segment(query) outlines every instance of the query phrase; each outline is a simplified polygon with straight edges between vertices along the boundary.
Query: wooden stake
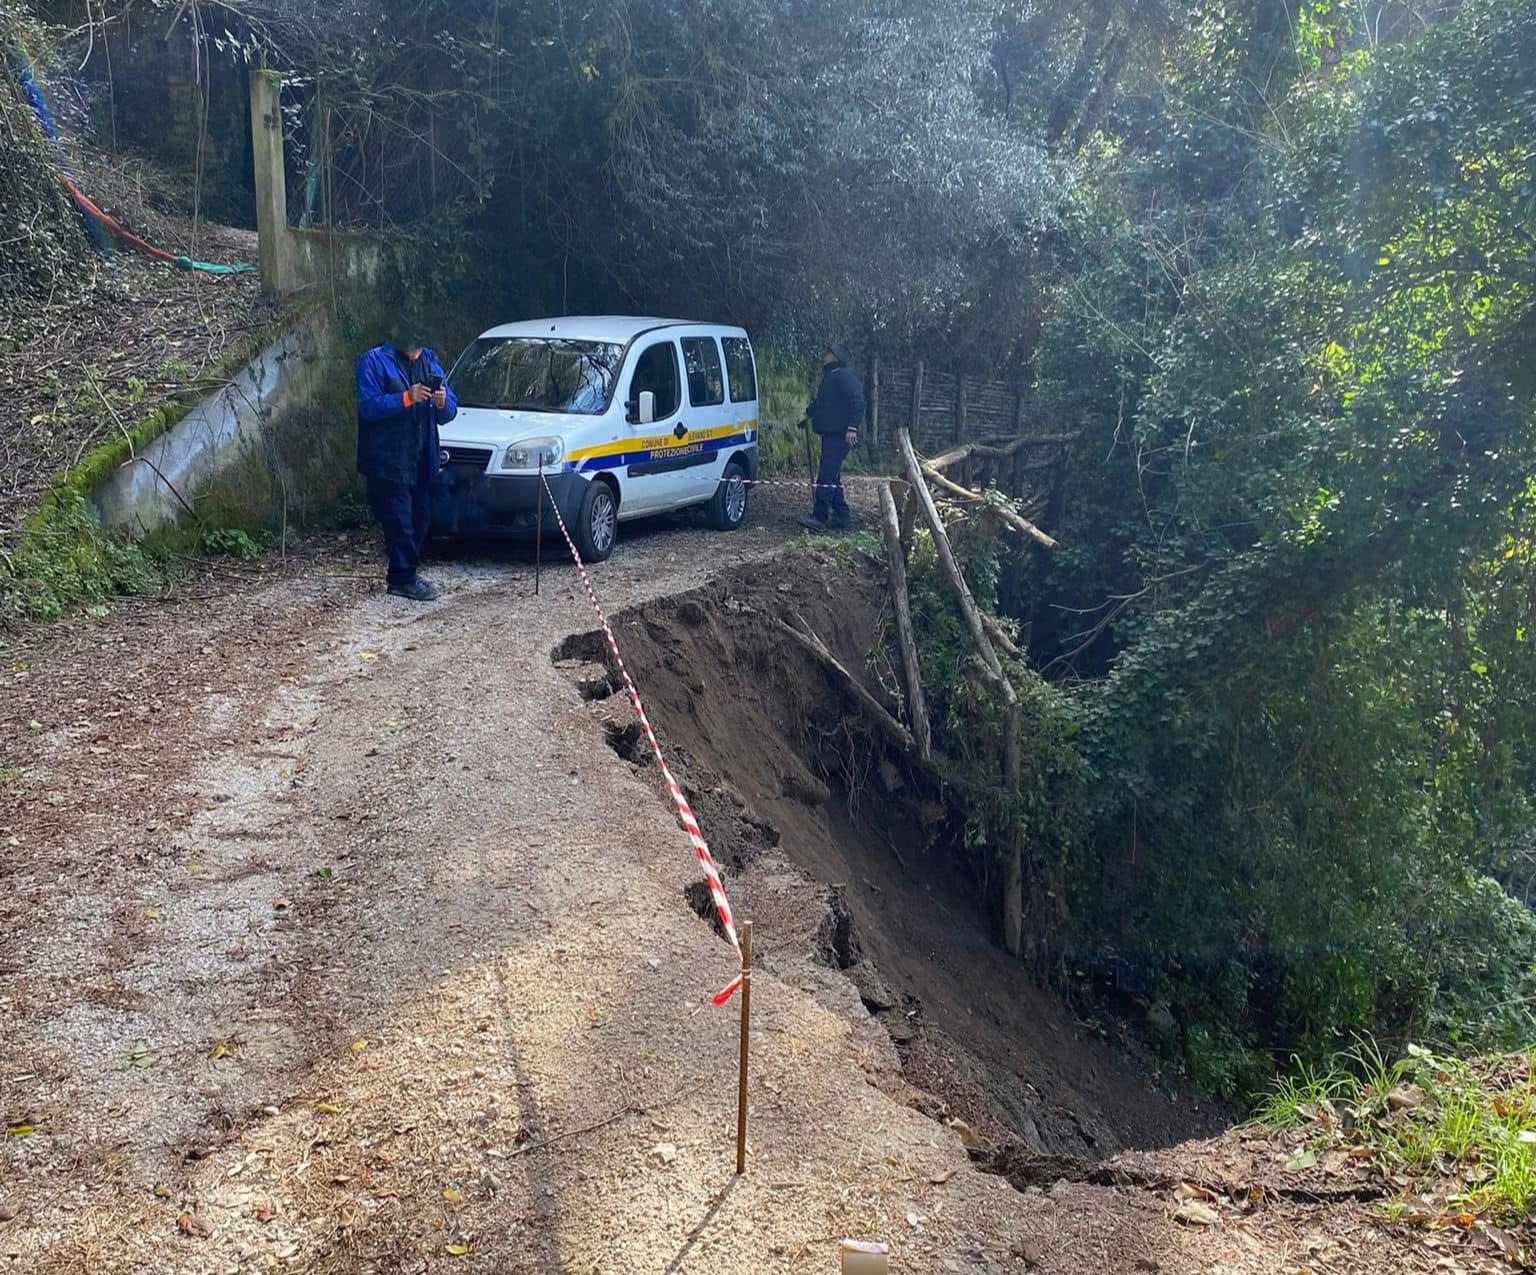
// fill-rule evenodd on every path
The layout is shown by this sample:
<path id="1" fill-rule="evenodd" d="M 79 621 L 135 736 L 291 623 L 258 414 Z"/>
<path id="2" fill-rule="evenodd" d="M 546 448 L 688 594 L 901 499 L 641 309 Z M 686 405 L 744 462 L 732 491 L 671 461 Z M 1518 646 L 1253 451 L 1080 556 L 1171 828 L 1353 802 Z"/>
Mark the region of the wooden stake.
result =
<path id="1" fill-rule="evenodd" d="M 736 1175 L 744 1175 L 746 1169 L 750 1011 L 753 923 L 749 920 L 743 923 L 741 935 L 742 963 L 739 1063 L 737 1152 Z"/>

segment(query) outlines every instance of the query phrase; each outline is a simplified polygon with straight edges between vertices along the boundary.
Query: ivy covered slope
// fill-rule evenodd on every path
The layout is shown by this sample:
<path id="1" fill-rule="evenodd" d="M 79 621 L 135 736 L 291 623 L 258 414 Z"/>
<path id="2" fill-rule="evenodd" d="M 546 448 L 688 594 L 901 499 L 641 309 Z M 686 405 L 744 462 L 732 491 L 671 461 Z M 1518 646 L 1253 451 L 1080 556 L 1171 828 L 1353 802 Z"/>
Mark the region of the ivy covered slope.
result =
<path id="1" fill-rule="evenodd" d="M 1262 1047 L 1325 1056 L 1356 1031 L 1507 1040 L 1527 1032 L 1536 931 L 1529 911 L 1497 882 L 1527 890 L 1532 878 L 1536 679 L 1532 538 L 1536 531 L 1536 8 L 1522 0 L 1476 0 L 1411 38 L 1377 46 L 1325 3 L 1303 13 L 1295 57 L 1257 102 L 1249 56 L 1220 21 L 1203 26 L 1187 74 L 1169 76 L 1155 146 L 1104 146 L 1067 252 L 1076 271 L 1042 341 L 1045 384 L 1090 425 L 1079 460 L 1099 481 L 1077 485 L 1044 586 L 1053 627 L 1036 653 L 1087 680 L 1062 686 L 1079 728 L 1073 747 L 1087 769 L 1075 828 L 1040 845 L 1067 900 L 1067 948 L 1100 965 L 1121 988 L 1174 1012 L 1154 1016 L 1204 1081 L 1232 1093 L 1250 1086 Z"/>

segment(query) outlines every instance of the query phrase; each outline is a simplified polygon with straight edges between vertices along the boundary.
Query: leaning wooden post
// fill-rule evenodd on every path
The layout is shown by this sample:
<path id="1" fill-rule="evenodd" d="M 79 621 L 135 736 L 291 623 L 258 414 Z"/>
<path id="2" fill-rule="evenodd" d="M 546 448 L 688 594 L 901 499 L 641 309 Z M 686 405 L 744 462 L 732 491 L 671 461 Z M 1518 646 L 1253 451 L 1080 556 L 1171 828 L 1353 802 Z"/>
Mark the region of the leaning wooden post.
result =
<path id="1" fill-rule="evenodd" d="M 975 649 L 987 669 L 1000 685 L 1006 701 L 1012 705 L 1015 698 L 1011 686 L 1003 675 L 1001 664 L 981 622 L 979 611 L 955 559 L 942 522 L 907 433 L 901 430 L 898 436 L 908 479 L 918 500 L 918 506 L 931 532 L 942 568 L 955 594 Z"/>
<path id="2" fill-rule="evenodd" d="M 1004 740 L 1003 777 L 1012 794 L 1017 792 L 1020 773 L 1020 746 L 1021 712 L 1017 697 L 983 625 L 981 615 L 950 547 L 946 533 L 907 433 L 903 430 L 898 437 L 909 481 L 932 536 L 941 566 L 954 593 L 978 655 L 1007 706 Z M 1016 820 L 1009 836 L 1003 906 L 1004 945 L 1011 955 L 1022 956 L 1023 860 L 1023 828 Z"/>
<path id="3" fill-rule="evenodd" d="M 882 509 L 884 541 L 898 637 L 906 683 L 910 724 L 920 762 L 927 762 L 930 754 L 931 737 L 910 610 L 899 519 L 894 498 L 888 485 L 879 488 Z"/>
<path id="4" fill-rule="evenodd" d="M 736 1174 L 740 1176 L 745 1174 L 747 1149 L 748 1081 L 752 951 L 752 923 L 749 919 L 743 924 L 741 935 L 742 966 L 739 1059 L 738 1116 Z"/>

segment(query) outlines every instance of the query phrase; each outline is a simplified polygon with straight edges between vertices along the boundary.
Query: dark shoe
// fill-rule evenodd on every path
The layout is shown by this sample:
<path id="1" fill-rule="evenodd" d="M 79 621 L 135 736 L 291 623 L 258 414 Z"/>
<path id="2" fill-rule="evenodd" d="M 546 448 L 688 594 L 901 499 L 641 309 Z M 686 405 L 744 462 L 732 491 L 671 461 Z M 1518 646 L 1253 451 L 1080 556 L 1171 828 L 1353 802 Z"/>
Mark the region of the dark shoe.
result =
<path id="1" fill-rule="evenodd" d="M 417 602 L 429 602 L 437 600 L 439 596 L 438 592 L 428 581 L 418 578 L 407 583 L 389 584 L 387 591 L 389 595 L 398 596 Z"/>
<path id="2" fill-rule="evenodd" d="M 831 530 L 844 531 L 852 529 L 855 525 L 855 521 L 851 515 L 832 516 L 827 525 Z"/>
<path id="3" fill-rule="evenodd" d="M 805 515 L 798 520 L 800 525 L 814 531 L 823 532 L 827 529 L 827 524 L 813 515 Z"/>

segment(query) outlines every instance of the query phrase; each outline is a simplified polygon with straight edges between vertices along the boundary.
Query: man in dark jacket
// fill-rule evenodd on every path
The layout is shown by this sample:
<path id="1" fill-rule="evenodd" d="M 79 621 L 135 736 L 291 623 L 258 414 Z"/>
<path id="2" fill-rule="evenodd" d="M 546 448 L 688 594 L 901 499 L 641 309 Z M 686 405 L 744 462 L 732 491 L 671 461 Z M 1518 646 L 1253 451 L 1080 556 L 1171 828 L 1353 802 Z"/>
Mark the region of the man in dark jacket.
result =
<path id="1" fill-rule="evenodd" d="M 416 572 L 429 527 L 431 485 L 440 468 L 438 423 L 454 420 L 458 403 L 434 352 L 411 335 L 374 347 L 360 357 L 357 367 L 358 434 L 357 467 L 366 478 L 370 505 L 383 530 L 386 544 L 388 593 L 417 601 L 433 601 L 437 591 Z"/>
<path id="2" fill-rule="evenodd" d="M 858 429 L 864 420 L 865 398 L 862 383 L 848 364 L 845 353 L 837 347 L 829 347 L 822 355 L 822 376 L 816 397 L 807 407 L 807 416 L 820 440 L 821 453 L 813 512 L 800 519 L 801 524 L 814 530 L 847 529 L 853 520 L 841 484 L 841 468 L 853 446 L 857 443 Z"/>

